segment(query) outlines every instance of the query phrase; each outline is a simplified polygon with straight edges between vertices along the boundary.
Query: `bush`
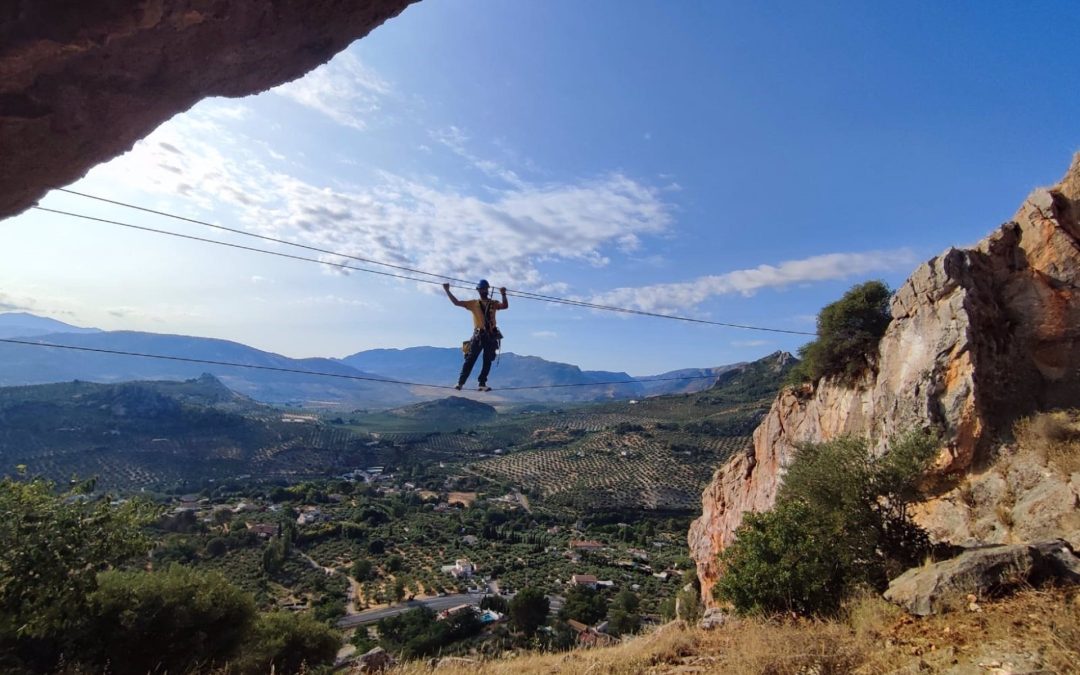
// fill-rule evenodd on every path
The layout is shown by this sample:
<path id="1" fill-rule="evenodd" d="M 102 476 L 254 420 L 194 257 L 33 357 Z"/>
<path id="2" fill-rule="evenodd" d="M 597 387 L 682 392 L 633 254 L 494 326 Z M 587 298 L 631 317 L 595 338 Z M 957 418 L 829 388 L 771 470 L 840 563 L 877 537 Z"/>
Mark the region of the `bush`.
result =
<path id="1" fill-rule="evenodd" d="M 282 675 L 304 672 L 320 666 L 332 664 L 341 643 L 339 634 L 308 615 L 283 612 L 275 612 L 260 615 L 244 646 L 238 663 L 239 671 L 245 675 L 263 675 L 272 671 Z"/>
<path id="2" fill-rule="evenodd" d="M 851 383 L 875 366 L 878 344 L 891 320 L 889 305 L 891 290 L 881 281 L 870 281 L 853 287 L 839 300 L 828 305 L 819 312 L 817 323 L 817 338 L 799 348 L 800 361 L 790 373 L 789 382 L 816 382 L 825 377 L 835 376 L 845 383 Z"/>
<path id="3" fill-rule="evenodd" d="M 882 457 L 873 457 L 865 440 L 846 438 L 801 448 L 789 468 L 772 512 L 747 515 L 734 543 L 720 555 L 724 572 L 715 588 L 716 596 L 732 603 L 738 611 L 791 611 L 803 614 L 835 613 L 846 594 L 861 584 L 882 590 L 889 579 L 920 560 L 929 550 L 929 537 L 908 517 L 907 506 L 917 498 L 917 480 L 938 448 L 935 437 L 913 432 L 896 438 Z"/>
<path id="4" fill-rule="evenodd" d="M 0 583 L 0 661 L 11 651 L 18 651 L 29 642 L 37 642 L 39 655 L 49 652 L 38 665 L 44 670 L 52 667 L 51 661 L 74 637 L 85 620 L 90 594 L 97 589 L 97 571 L 144 555 L 152 545 L 141 528 L 158 517 L 153 508 L 137 499 L 115 507 L 106 499 L 95 499 L 75 491 L 56 493 L 51 483 L 41 480 L 21 481 L 5 478 L 0 479 Z"/>
<path id="5" fill-rule="evenodd" d="M 90 597 L 90 623 L 85 654 L 92 654 L 94 663 L 110 664 L 110 673 L 137 675 L 150 672 L 188 672 L 199 667 L 222 663 L 233 656 L 246 635 L 255 617 L 255 607 L 251 597 L 232 586 L 218 573 L 201 574 L 179 565 L 173 565 L 163 572 L 107 572 L 99 575 L 99 587 Z"/>

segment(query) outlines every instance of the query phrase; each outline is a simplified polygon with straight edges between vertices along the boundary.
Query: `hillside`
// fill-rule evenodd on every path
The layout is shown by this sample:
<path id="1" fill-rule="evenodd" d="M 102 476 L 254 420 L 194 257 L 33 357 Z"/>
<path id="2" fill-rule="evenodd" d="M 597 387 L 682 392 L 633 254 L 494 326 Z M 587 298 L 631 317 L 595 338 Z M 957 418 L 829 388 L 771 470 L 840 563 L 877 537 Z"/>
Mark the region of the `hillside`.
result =
<path id="1" fill-rule="evenodd" d="M 378 450 L 364 447 L 359 438 L 341 430 L 327 429 L 311 420 L 291 421 L 279 411 L 255 403 L 226 389 L 218 380 L 206 375 L 186 382 L 133 382 L 121 384 L 72 383 L 0 388 L 0 474 L 9 474 L 24 464 L 28 473 L 63 482 L 75 475 L 85 478 L 97 477 L 101 487 L 130 489 L 188 483 L 210 478 L 224 480 L 256 475 L 264 479 L 287 475 L 324 474 L 340 467 L 363 465 L 378 457 Z"/>
<path id="2" fill-rule="evenodd" d="M 388 411 L 390 415 L 412 420 L 428 428 L 437 429 L 472 426 L 493 420 L 497 415 L 496 409 L 488 404 L 458 396 L 423 402 Z"/>
<path id="3" fill-rule="evenodd" d="M 507 450 L 507 454 L 473 463 L 469 468 L 482 476 L 513 483 L 550 505 L 585 512 L 609 512 L 636 509 L 693 512 L 700 507 L 700 487 L 705 485 L 715 466 L 748 446 L 752 432 L 796 360 L 790 354 L 778 352 L 763 359 L 731 370 L 711 389 L 698 393 L 655 397 L 639 401 L 605 403 L 547 414 L 527 415 L 529 435 Z"/>

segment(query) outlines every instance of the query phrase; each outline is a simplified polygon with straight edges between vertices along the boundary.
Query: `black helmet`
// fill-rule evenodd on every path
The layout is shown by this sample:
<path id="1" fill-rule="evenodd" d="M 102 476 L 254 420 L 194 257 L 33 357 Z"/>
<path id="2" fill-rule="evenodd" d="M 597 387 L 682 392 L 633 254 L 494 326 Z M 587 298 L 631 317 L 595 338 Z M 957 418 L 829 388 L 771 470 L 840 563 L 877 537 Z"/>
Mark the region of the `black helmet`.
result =
<path id="1" fill-rule="evenodd" d="M 485 279 L 482 279 L 477 283 L 476 290 L 481 290 L 488 289 L 490 286 L 489 282 Z"/>

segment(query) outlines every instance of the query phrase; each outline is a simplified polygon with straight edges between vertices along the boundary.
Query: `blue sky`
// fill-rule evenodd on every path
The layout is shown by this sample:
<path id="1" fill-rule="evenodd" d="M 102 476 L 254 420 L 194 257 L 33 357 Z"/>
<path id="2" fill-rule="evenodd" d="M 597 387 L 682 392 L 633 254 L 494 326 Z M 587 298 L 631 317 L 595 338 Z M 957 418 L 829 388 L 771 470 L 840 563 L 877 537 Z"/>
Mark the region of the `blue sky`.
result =
<path id="1" fill-rule="evenodd" d="M 948 247 L 972 244 L 1009 218 L 1031 188 L 1056 181 L 1080 146 L 1076 50 L 1054 27 L 1075 25 L 1080 13 L 1075 3 L 779 3 L 424 0 L 301 80 L 251 98 L 208 100 L 169 121 L 124 156 L 92 170 L 74 189 L 342 252 L 519 289 L 728 322 L 812 331 L 814 313 L 854 283 L 877 277 L 896 286 L 922 261 Z M 84 325 L 222 337 L 293 356 L 342 356 L 366 348 L 456 344 L 469 333 L 469 319 L 432 287 L 202 245 L 32 211 L 0 223 L 0 308 L 25 310 Z M 635 374 L 740 361 L 799 346 L 801 338 L 607 314 L 513 298 L 501 321 L 509 351 Z M 42 205 L 242 243 L 243 239 L 54 192 Z"/>

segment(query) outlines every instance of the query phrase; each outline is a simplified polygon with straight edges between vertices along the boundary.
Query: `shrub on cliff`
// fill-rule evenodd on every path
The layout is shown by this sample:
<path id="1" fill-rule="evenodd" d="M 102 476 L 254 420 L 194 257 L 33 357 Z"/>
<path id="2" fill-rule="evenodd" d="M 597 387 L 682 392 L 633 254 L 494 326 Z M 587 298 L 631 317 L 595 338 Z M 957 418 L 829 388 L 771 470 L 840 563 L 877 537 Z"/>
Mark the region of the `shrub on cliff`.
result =
<path id="1" fill-rule="evenodd" d="M 815 382 L 826 376 L 837 376 L 844 382 L 850 383 L 874 366 L 878 344 L 890 321 L 889 303 L 891 292 L 887 285 L 880 281 L 870 281 L 852 287 L 842 298 L 824 307 L 817 317 L 817 338 L 798 349 L 800 361 L 790 373 L 789 383 Z"/>
<path id="2" fill-rule="evenodd" d="M 849 438 L 801 447 L 788 470 L 773 511 L 747 515 L 734 543 L 720 555 L 723 574 L 714 589 L 718 598 L 732 603 L 739 612 L 792 611 L 801 614 L 828 614 L 837 610 L 845 596 L 861 584 L 883 590 L 889 579 L 920 560 L 930 550 L 927 534 L 911 521 L 907 508 L 917 497 L 916 482 L 935 453 L 936 439 L 921 433 L 909 433 L 890 441 L 888 453 L 874 458 L 866 440 Z"/>

